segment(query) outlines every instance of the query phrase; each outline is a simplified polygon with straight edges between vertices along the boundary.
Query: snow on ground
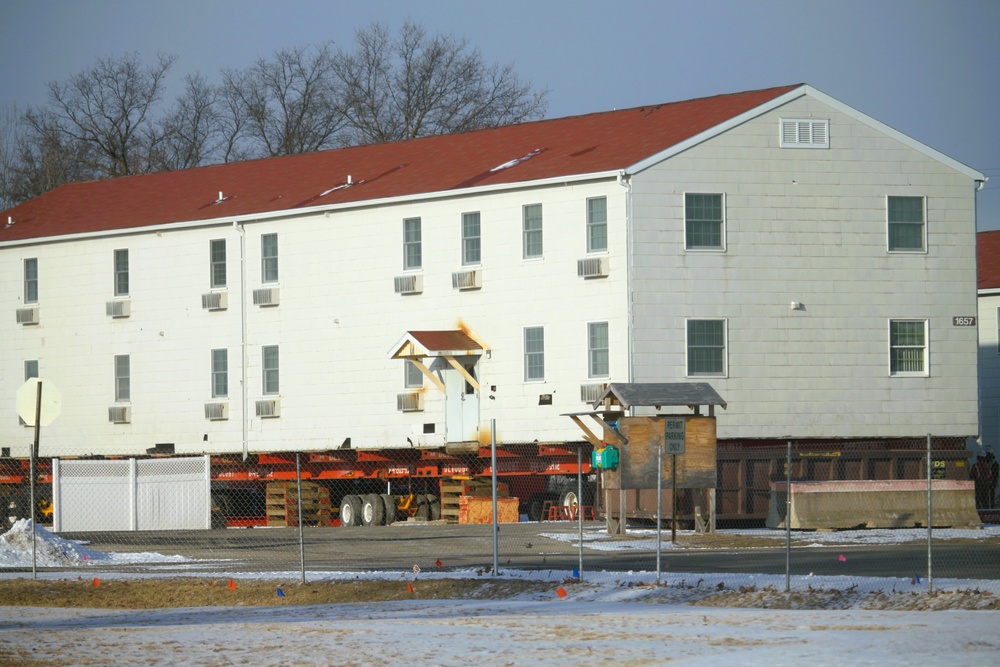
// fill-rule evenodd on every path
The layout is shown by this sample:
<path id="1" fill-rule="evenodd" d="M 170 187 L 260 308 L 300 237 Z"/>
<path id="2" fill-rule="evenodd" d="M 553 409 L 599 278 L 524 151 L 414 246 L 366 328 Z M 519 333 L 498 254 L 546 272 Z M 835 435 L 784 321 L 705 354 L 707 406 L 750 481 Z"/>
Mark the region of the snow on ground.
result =
<path id="1" fill-rule="evenodd" d="M 656 587 L 649 572 L 602 573 L 601 583 L 566 583 L 566 571 L 509 571 L 503 577 L 552 581 L 552 592 L 502 600 L 411 601 L 313 606 L 276 606 L 166 609 L 152 611 L 0 607 L 0 663 L 62 665 L 469 665 L 638 665 L 799 665 L 807 660 L 811 667 L 854 665 L 994 665 L 1000 652 L 1000 612 L 953 610 L 937 612 L 875 611 L 863 607 L 868 595 L 894 595 L 903 600 L 926 593 L 926 586 L 909 579 L 842 577 L 793 577 L 793 591 L 812 590 L 850 592 L 844 608 L 812 609 L 721 608 L 689 605 L 710 590 L 743 590 L 795 606 L 796 595 L 784 594 L 784 577 L 749 573 L 669 575 Z M 98 552 L 38 528 L 37 561 L 43 567 L 84 566 L 102 579 L 141 577 L 103 572 L 102 565 L 178 560 L 161 554 L 109 554 Z M 26 522 L 0 537 L 0 568 L 30 565 L 30 525 Z M 490 577 L 480 572 L 427 572 L 309 573 L 309 580 L 403 578 L 415 586 L 429 577 Z M 1000 595 L 1000 581 L 935 580 L 937 590 L 974 589 Z M 295 582 L 298 572 L 221 575 Z M 44 578 L 77 577 L 76 572 L 41 572 Z M 810 533 L 804 539 L 819 543 L 827 534 Z M 628 548 L 648 537 L 634 534 Z M 985 538 L 987 531 L 967 531 Z"/>

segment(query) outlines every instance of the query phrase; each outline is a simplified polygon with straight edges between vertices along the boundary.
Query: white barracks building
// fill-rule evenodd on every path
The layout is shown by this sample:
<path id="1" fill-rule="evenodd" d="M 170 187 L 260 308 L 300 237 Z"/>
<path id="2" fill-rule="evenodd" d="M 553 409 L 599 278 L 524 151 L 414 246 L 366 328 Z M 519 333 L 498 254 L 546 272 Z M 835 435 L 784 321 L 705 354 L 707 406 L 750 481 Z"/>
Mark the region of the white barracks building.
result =
<path id="1" fill-rule="evenodd" d="M 139 455 L 159 445 L 178 454 L 276 452 L 429 447 L 489 440 L 493 418 L 499 443 L 579 443 L 582 433 L 564 413 L 583 411 L 608 382 L 709 382 L 729 405 L 717 415 L 720 441 L 785 438 L 800 440 L 978 435 L 977 329 L 957 323 L 977 313 L 975 192 L 985 176 L 807 85 L 795 85 L 444 136 L 63 186 L 2 213 L 0 223 L 0 444 L 3 457 L 25 457 L 34 432 L 19 421 L 14 396 L 27 377 L 38 376 L 60 389 L 62 414 L 42 432 L 42 456 Z"/>

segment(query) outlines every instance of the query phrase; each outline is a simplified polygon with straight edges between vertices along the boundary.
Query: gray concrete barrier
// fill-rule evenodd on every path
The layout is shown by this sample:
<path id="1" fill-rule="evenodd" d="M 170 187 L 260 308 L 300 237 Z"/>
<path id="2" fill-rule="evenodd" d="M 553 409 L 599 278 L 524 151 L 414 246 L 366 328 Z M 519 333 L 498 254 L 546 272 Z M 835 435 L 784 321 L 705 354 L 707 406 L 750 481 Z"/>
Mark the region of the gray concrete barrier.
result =
<path id="1" fill-rule="evenodd" d="M 766 525 L 770 528 L 785 528 L 786 509 L 789 515 L 792 529 L 898 528 L 927 527 L 927 480 L 861 480 L 845 481 L 791 482 L 791 505 L 787 504 L 786 482 L 772 482 L 770 507 Z M 981 522 L 975 506 L 974 485 L 972 481 L 946 480 L 932 480 L 933 527 L 981 527 Z"/>

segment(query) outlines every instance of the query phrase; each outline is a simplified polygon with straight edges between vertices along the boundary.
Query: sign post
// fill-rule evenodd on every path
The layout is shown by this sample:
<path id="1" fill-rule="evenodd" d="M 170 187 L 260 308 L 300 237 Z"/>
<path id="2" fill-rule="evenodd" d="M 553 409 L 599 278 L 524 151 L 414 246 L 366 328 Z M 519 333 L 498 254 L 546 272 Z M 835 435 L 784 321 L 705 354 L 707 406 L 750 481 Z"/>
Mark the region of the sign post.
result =
<path id="1" fill-rule="evenodd" d="M 686 434 L 686 421 L 684 417 L 668 417 L 664 420 L 665 438 L 665 452 L 671 455 L 672 475 L 671 497 L 672 501 L 672 515 L 671 538 L 672 543 L 676 542 L 677 505 L 676 490 L 677 454 L 685 454 Z"/>
<path id="2" fill-rule="evenodd" d="M 33 579 L 37 578 L 36 565 L 36 532 L 35 528 L 36 502 L 35 488 L 36 484 L 36 459 L 38 455 L 41 425 L 48 426 L 61 412 L 61 392 L 50 382 L 46 384 L 46 393 L 42 392 L 43 382 L 38 378 L 29 378 L 16 392 L 16 406 L 18 414 L 26 424 L 34 426 L 34 437 L 30 453 L 30 465 L 29 469 L 30 481 L 29 510 L 32 529 L 32 571 Z"/>

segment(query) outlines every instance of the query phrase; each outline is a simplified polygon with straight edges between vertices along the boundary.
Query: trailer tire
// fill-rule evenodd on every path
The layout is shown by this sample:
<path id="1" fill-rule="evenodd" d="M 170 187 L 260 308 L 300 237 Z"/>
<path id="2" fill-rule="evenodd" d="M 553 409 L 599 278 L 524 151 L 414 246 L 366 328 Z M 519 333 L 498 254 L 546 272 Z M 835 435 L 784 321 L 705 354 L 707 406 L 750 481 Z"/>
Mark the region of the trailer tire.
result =
<path id="1" fill-rule="evenodd" d="M 373 493 L 362 496 L 361 524 L 365 526 L 376 526 L 384 524 L 385 510 L 385 505 L 380 495 Z"/>
<path id="2" fill-rule="evenodd" d="M 441 506 L 439 497 L 435 494 L 426 494 L 425 497 L 427 501 L 428 511 L 428 519 L 431 521 L 436 521 L 441 519 Z"/>
<path id="3" fill-rule="evenodd" d="M 391 525 L 396 521 L 397 515 L 397 504 L 396 497 L 388 494 L 381 494 L 382 501 L 385 508 L 384 525 Z"/>
<path id="4" fill-rule="evenodd" d="M 419 521 L 428 521 L 430 518 L 430 507 L 427 498 L 424 494 L 416 494 L 417 509 L 414 518 Z"/>
<path id="5" fill-rule="evenodd" d="M 340 508 L 340 518 L 342 526 L 358 526 L 361 522 L 361 500 L 359 496 L 350 494 L 343 497 Z"/>

